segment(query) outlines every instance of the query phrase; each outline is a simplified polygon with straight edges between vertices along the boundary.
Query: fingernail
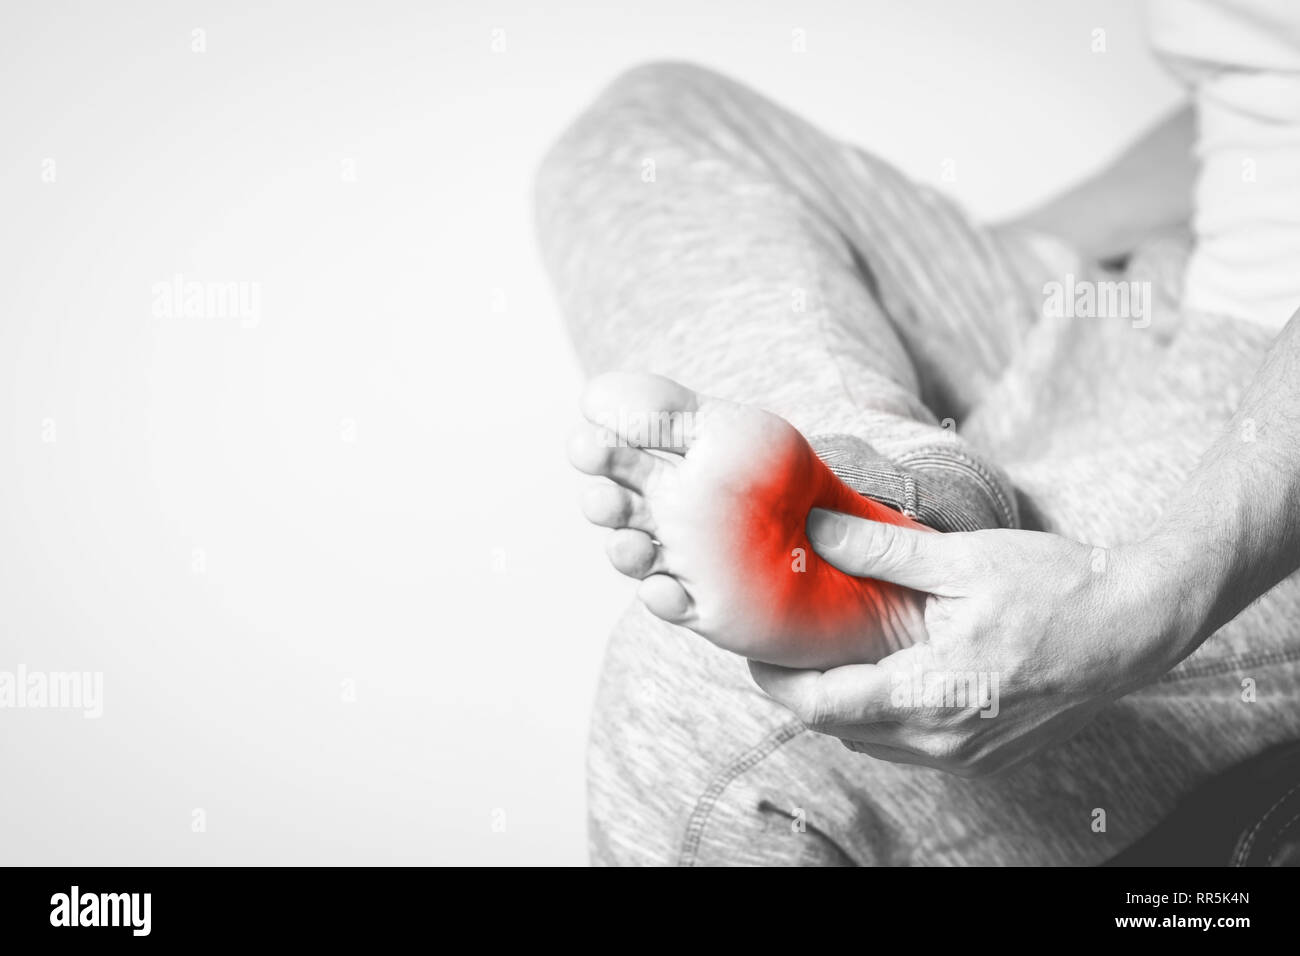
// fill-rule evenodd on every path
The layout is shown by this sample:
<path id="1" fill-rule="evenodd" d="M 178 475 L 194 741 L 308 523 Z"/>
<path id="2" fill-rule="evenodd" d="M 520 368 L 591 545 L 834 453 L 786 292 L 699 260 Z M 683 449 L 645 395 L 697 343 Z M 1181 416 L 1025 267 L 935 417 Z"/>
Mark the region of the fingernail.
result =
<path id="1" fill-rule="evenodd" d="M 814 508 L 810 513 L 807 522 L 807 531 L 810 538 L 815 544 L 830 547 L 840 544 L 845 538 L 847 531 L 847 523 L 843 517 L 836 513 Z"/>

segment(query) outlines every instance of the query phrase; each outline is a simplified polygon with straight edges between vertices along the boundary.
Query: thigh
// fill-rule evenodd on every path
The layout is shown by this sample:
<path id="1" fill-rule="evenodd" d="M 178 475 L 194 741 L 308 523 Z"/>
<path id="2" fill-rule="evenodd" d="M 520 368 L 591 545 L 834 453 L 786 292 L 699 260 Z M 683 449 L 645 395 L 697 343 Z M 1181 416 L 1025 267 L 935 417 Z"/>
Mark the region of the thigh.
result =
<path id="1" fill-rule="evenodd" d="M 764 696 L 750 679 L 744 659 L 722 651 L 691 632 L 655 619 L 639 603 L 632 606 L 617 624 L 607 649 L 590 732 L 588 756 L 589 833 L 592 862 L 601 865 L 693 865 L 700 861 L 700 845 L 726 819 L 742 834 L 764 829 L 773 818 L 757 802 L 737 817 L 717 809 L 736 780 L 764 764 L 805 730 L 792 715 Z M 745 851 L 727 862 L 788 862 L 788 856 Z M 828 846 L 818 862 L 833 862 L 836 852 Z"/>
<path id="2" fill-rule="evenodd" d="M 544 161 L 538 185 L 538 217 L 543 251 L 581 357 L 590 370 L 624 367 L 651 369 L 730 398 L 763 404 L 800 425 L 834 429 L 838 412 L 819 396 L 830 395 L 847 407 L 880 407 L 905 416 L 960 419 L 1003 370 L 1032 320 L 1029 302 L 999 237 L 973 224 L 951 200 L 904 177 L 884 161 L 838 141 L 765 97 L 712 71 L 684 64 L 653 64 L 622 75 L 576 122 Z M 882 393 L 880 379 L 898 387 Z"/>
<path id="3" fill-rule="evenodd" d="M 1300 736 L 1300 664 L 1293 659 L 1243 667 L 1204 668 L 1168 678 L 1112 705 L 1080 733 L 1006 774 L 984 779 L 964 779 L 913 766 L 883 762 L 846 750 L 836 739 L 813 733 L 755 689 L 743 661 L 637 609 L 624 616 L 610 644 L 593 719 L 589 753 L 589 807 L 592 862 L 607 865 L 1094 865 L 1114 857 L 1162 820 L 1197 785 L 1268 746 Z"/>
<path id="4" fill-rule="evenodd" d="M 834 740 L 809 733 L 790 713 L 762 694 L 750 679 L 745 662 L 686 631 L 653 618 L 637 604 L 621 619 L 609 644 L 591 727 L 588 763 L 589 836 L 592 863 L 599 865 L 808 865 L 835 866 L 861 863 L 866 842 L 855 831 L 861 799 L 873 791 L 862 787 L 853 771 L 856 757 Z M 879 848 L 867 846 L 868 859 L 892 858 L 905 834 L 889 835 L 878 826 L 865 829 L 884 838 Z"/>

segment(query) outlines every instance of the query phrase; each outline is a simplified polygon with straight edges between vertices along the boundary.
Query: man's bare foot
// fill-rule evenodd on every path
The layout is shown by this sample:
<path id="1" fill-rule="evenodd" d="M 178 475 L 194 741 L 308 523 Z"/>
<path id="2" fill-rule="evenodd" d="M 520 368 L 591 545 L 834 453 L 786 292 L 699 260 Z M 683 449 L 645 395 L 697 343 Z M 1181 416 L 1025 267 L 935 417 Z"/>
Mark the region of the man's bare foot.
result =
<path id="1" fill-rule="evenodd" d="M 656 617 L 692 629 L 719 646 L 749 658 L 786 666 L 824 668 L 852 662 L 871 662 L 924 638 L 924 595 L 894 585 L 847 576 L 819 558 L 809 543 L 806 528 L 810 509 L 820 508 L 910 527 L 924 527 L 846 487 L 818 458 L 803 436 L 782 418 L 762 410 L 700 395 L 664 377 L 614 372 L 593 380 L 584 392 L 583 411 L 589 422 L 575 433 L 569 448 L 571 462 L 582 472 L 611 479 L 590 488 L 583 500 L 584 514 L 595 524 L 614 529 L 608 544 L 608 556 L 619 571 L 642 581 L 637 596 Z"/>

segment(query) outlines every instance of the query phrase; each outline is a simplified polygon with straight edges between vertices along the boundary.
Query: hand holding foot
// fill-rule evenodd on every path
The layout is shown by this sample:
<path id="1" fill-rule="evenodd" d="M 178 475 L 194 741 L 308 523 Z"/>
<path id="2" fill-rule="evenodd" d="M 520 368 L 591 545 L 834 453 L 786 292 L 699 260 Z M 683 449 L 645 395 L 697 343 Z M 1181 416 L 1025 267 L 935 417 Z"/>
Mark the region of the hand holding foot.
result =
<path id="1" fill-rule="evenodd" d="M 816 670 L 794 670 L 750 662 L 756 683 L 814 730 L 841 738 L 853 750 L 893 762 L 920 764 L 963 775 L 980 775 L 1006 769 L 1080 729 L 1102 705 L 1155 679 L 1176 662 L 1187 628 L 1177 596 L 1153 589 L 1152 558 L 1138 546 L 1105 550 L 1046 533 L 1005 530 L 932 535 L 821 511 L 813 517 L 814 543 L 822 557 L 847 572 L 931 593 L 925 617 L 929 639 L 871 664 Z"/>
<path id="2" fill-rule="evenodd" d="M 925 595 L 904 586 L 847 575 L 819 557 L 808 541 L 806 525 L 811 508 L 825 508 L 927 534 L 924 526 L 851 490 L 834 475 L 791 424 L 763 410 L 701 395 L 658 375 L 610 374 L 595 379 L 584 393 L 583 412 L 590 423 L 574 434 L 569 458 L 580 471 L 610 479 L 588 490 L 583 507 L 589 521 L 613 529 L 607 548 L 618 571 L 643 581 L 637 595 L 650 611 L 666 621 L 688 627 L 722 647 L 752 659 L 794 667 L 828 667 L 850 662 L 872 662 L 924 638 Z"/>

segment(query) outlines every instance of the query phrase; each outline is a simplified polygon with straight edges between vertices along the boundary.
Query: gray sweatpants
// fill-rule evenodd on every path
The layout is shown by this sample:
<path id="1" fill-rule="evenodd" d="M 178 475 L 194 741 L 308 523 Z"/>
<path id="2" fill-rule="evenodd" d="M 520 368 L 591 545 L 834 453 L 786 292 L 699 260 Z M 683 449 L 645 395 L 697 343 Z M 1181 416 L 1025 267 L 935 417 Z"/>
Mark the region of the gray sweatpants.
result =
<path id="1" fill-rule="evenodd" d="M 1176 292 L 1188 250 L 1184 235 L 1152 236 L 1119 274 L 1105 272 L 1053 238 L 988 230 L 970 221 L 952 202 L 857 149 L 841 144 L 748 89 L 696 66 L 665 64 L 638 68 L 619 78 L 561 139 L 544 161 L 538 185 L 538 219 L 544 254 L 585 368 L 657 371 L 700 391 L 773 409 L 807 433 L 854 434 L 895 459 L 941 435 L 1006 472 L 1016 489 L 1022 524 L 1105 547 L 1141 536 L 1226 422 L 1272 338 L 1257 326 L 1179 309 Z M 1300 579 L 1292 576 L 1251 607 L 1161 681 L 1112 705 L 1081 733 L 1004 776 L 972 780 L 861 756 L 806 728 L 751 683 L 744 661 L 633 606 L 618 623 L 609 644 L 592 725 L 588 760 L 592 862 L 604 864 L 1095 864 L 1122 850 L 1167 814 L 1181 796 L 1216 772 L 1279 741 L 1300 737 Z M 1044 285 L 1071 281 L 1139 281 L 1153 292 L 1149 314 L 1115 318 L 1060 317 L 1044 310 Z"/>

